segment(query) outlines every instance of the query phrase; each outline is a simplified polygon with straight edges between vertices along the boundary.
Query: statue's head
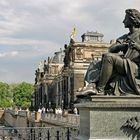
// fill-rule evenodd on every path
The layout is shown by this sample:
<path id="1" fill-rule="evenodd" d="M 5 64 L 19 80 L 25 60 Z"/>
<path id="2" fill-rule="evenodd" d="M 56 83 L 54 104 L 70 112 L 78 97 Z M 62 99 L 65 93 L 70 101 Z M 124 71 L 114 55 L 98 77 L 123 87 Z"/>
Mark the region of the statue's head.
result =
<path id="1" fill-rule="evenodd" d="M 137 28 L 140 28 L 140 12 L 138 10 L 134 9 L 128 9 L 124 12 L 126 12 L 126 14 L 125 18 L 123 22 L 126 28 L 129 28 L 133 26 Z"/>

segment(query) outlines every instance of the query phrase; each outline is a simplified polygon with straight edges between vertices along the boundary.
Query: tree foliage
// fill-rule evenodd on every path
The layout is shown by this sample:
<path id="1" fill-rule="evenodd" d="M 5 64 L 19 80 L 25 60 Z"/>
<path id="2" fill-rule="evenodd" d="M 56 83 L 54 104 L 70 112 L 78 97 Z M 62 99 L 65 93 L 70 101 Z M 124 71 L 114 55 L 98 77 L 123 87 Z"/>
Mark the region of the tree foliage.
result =
<path id="1" fill-rule="evenodd" d="M 28 83 L 22 82 L 24 83 L 22 83 L 18 85 L 14 87 L 16 88 L 13 88 L 13 100 L 15 104 L 17 107 L 26 108 L 30 107 L 31 101 L 31 96 L 33 92 L 33 85 Z"/>
<path id="2" fill-rule="evenodd" d="M 10 91 L 10 86 L 8 84 L 1 82 L 0 83 L 0 107 L 9 107 L 13 105 L 13 100 L 12 99 L 13 95 Z"/>
<path id="3" fill-rule="evenodd" d="M 12 84 L 8 85 L 7 83 L 0 82 L 0 107 L 5 107 L 3 108 L 7 107 L 18 106 L 16 107 L 26 108 L 30 106 L 31 102 L 31 96 L 34 89 L 33 90 L 33 85 L 25 82 L 18 84 Z"/>

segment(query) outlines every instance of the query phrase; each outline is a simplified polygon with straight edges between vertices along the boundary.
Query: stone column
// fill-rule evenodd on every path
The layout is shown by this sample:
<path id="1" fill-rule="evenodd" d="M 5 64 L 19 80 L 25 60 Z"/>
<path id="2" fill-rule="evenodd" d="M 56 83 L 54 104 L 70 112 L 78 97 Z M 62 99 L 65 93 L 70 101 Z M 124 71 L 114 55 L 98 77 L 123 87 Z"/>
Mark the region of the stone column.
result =
<path id="1" fill-rule="evenodd" d="M 64 98 L 65 102 L 65 108 L 68 109 L 68 76 L 66 76 L 65 79 L 65 100 Z"/>
<path id="2" fill-rule="evenodd" d="M 44 101 L 45 89 L 45 84 L 42 84 L 42 91 L 41 89 L 42 95 L 41 93 L 42 97 L 42 106 L 44 106 Z"/>
<path id="3" fill-rule="evenodd" d="M 68 76 L 68 108 L 70 108 L 70 103 L 71 91 L 71 83 L 70 78 L 72 77 Z"/>
<path id="4" fill-rule="evenodd" d="M 62 106 L 63 94 L 63 82 L 61 78 L 60 83 L 60 104 L 62 108 Z"/>
<path id="5" fill-rule="evenodd" d="M 47 107 L 48 103 L 48 86 L 49 85 L 45 84 L 45 107 Z"/>
<path id="6" fill-rule="evenodd" d="M 56 102 L 55 100 L 56 104 L 56 107 L 58 107 L 59 94 L 58 87 L 59 81 L 57 81 L 56 84 Z"/>
<path id="7" fill-rule="evenodd" d="M 39 90 L 39 107 L 41 107 L 42 103 L 42 85 L 41 83 Z"/>
<path id="8" fill-rule="evenodd" d="M 70 108 L 72 108 L 73 110 L 74 106 L 74 102 L 75 98 L 74 95 L 75 97 L 74 92 L 74 82 L 73 75 L 70 79 L 71 92 L 70 95 L 71 93 L 70 100 Z"/>
<path id="9" fill-rule="evenodd" d="M 64 76 L 64 80 L 63 83 L 64 81 L 63 86 L 64 86 L 63 89 L 64 87 L 63 92 L 63 97 L 64 105 L 64 109 L 66 109 L 66 93 L 67 95 L 66 91 L 67 85 L 66 80 L 66 76 Z"/>

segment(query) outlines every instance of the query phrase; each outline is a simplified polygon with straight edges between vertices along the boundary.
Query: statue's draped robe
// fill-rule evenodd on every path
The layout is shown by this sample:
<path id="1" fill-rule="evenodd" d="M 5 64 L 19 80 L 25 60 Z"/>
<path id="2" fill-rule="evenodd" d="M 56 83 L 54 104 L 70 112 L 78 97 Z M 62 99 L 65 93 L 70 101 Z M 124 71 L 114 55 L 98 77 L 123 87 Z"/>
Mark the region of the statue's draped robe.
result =
<path id="1" fill-rule="evenodd" d="M 116 93 L 116 95 L 119 90 L 120 93 L 129 94 L 133 94 L 140 95 L 140 77 L 139 73 L 140 65 L 140 50 L 138 49 L 139 50 L 128 48 L 130 47 L 129 44 L 126 52 L 124 55 L 125 58 L 123 59 L 124 63 L 125 70 L 126 74 L 126 76 L 120 76 L 119 80 L 118 81 L 118 85 L 116 85 L 116 88 L 118 88 L 118 90 Z M 139 30 L 134 33 L 130 35 L 125 35 L 119 38 L 118 40 L 118 42 L 119 40 L 122 45 L 126 40 L 129 40 L 140 45 L 140 32 Z"/>
<path id="2" fill-rule="evenodd" d="M 123 75 L 116 74 L 113 77 L 112 81 L 109 81 L 106 87 L 112 87 L 115 95 L 124 95 L 129 94 L 140 95 L 140 77 L 139 73 L 140 69 L 140 47 L 138 50 L 130 48 L 130 45 L 123 45 L 127 43 L 126 42 L 130 41 L 137 43 L 139 46 L 140 44 L 140 32 L 139 30 L 132 34 L 126 34 L 116 40 L 119 42 L 119 45 L 113 45 L 113 47 L 109 49 L 111 53 L 117 53 L 121 51 L 123 52 L 123 55 L 119 56 L 122 57 L 124 65 L 124 69 L 126 74 L 122 76 Z M 101 61 L 94 64 L 95 63 L 91 63 L 85 77 L 85 80 L 90 83 L 91 82 L 98 82 L 101 65 L 102 62 Z"/>

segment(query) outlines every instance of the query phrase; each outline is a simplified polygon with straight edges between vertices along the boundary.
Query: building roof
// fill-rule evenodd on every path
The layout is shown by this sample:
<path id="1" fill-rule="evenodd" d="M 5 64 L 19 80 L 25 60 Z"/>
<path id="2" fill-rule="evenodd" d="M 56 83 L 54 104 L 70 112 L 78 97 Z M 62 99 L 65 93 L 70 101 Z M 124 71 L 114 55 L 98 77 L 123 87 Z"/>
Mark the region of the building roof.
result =
<path id="1" fill-rule="evenodd" d="M 88 31 L 81 36 L 81 37 L 86 36 L 91 36 L 98 37 L 102 37 L 105 36 L 101 33 L 96 32 L 98 31 L 94 32 L 92 31 L 90 32 Z"/>
<path id="2" fill-rule="evenodd" d="M 54 55 L 52 59 L 51 63 L 59 63 L 59 64 L 63 63 L 64 55 L 64 51 L 60 50 L 60 51 L 54 53 Z"/>

